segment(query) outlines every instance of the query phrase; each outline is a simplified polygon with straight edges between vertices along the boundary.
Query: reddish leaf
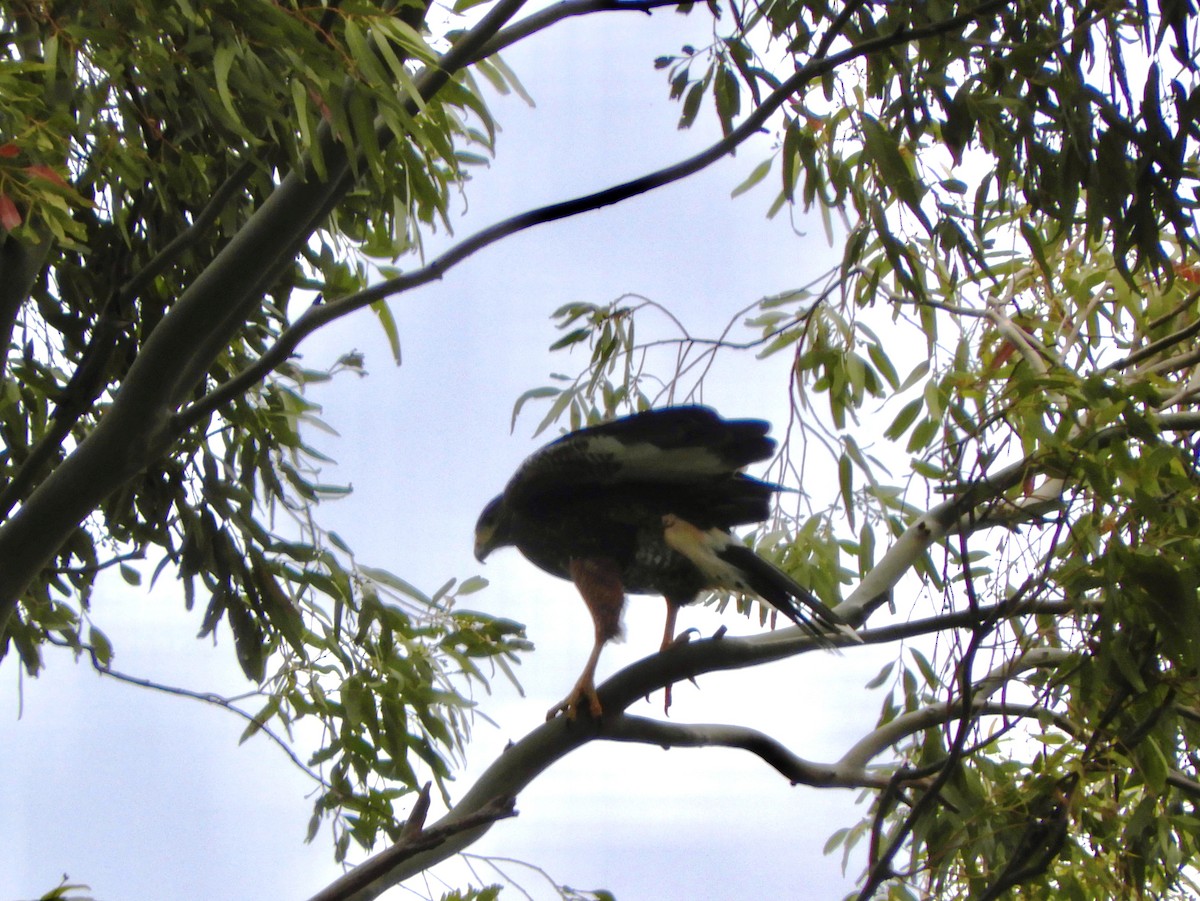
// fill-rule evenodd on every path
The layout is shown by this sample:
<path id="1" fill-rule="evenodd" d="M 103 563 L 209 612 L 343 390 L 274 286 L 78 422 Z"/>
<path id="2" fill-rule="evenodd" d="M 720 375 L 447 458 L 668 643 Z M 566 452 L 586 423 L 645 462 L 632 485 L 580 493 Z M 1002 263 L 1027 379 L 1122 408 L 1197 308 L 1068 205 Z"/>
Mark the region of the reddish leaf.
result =
<path id="1" fill-rule="evenodd" d="M 37 164 L 24 167 L 25 171 L 28 175 L 45 179 L 63 187 L 68 186 L 65 180 L 59 173 L 49 166 L 41 164 Z"/>
<path id="2" fill-rule="evenodd" d="M 313 103 L 318 106 L 321 112 L 322 119 L 327 122 L 332 122 L 332 113 L 330 109 L 319 92 L 310 88 L 308 91 L 308 96 Z"/>
<path id="3" fill-rule="evenodd" d="M 1200 284 L 1200 267 L 1180 263 L 1176 263 L 1174 268 L 1177 276 L 1183 280 L 1193 284 Z"/>
<path id="4" fill-rule="evenodd" d="M 0 158 L 12 158 L 18 155 L 20 151 L 18 146 L 10 142 L 0 145 Z"/>
<path id="5" fill-rule="evenodd" d="M 997 350 L 993 362 L 993 366 L 997 367 L 1001 366 L 1009 360 L 1016 350 L 1016 346 L 1005 339 Z"/>
<path id="6" fill-rule="evenodd" d="M 22 217 L 14 202 L 6 195 L 0 194 L 0 226 L 10 232 L 22 224 Z"/>

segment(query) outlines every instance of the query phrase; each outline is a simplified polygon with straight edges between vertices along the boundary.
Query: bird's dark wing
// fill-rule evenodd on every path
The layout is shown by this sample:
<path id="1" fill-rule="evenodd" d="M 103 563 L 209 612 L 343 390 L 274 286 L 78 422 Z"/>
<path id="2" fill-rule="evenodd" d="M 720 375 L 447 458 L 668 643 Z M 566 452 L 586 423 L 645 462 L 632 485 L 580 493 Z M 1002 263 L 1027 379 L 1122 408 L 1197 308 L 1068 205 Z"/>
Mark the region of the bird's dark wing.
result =
<path id="1" fill-rule="evenodd" d="M 519 503 L 536 496 L 556 496 L 565 491 L 576 492 L 617 485 L 674 485 L 730 482 L 730 477 L 749 464 L 771 456 L 776 443 L 766 436 L 770 424 L 759 420 L 722 420 L 713 410 L 704 407 L 690 406 L 650 411 L 571 433 L 537 451 L 520 466 L 504 491 L 509 503 Z M 718 491 L 717 502 L 736 505 L 737 481 L 760 483 L 740 476 Z M 774 486 L 750 490 L 753 495 L 769 498 Z M 736 522 L 753 521 L 747 517 Z"/>

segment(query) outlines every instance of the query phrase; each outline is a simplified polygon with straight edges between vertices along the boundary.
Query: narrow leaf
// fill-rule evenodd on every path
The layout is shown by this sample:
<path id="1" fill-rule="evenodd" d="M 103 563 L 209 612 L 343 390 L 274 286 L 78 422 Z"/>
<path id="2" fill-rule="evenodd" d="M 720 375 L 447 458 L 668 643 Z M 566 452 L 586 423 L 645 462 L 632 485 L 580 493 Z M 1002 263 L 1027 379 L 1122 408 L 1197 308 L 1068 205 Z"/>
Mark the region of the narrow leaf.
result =
<path id="1" fill-rule="evenodd" d="M 759 163 L 751 172 L 745 180 L 733 189 L 731 193 L 731 197 L 737 197 L 749 190 L 763 180 L 769 173 L 772 167 L 772 160 L 769 158 Z"/>
<path id="2" fill-rule="evenodd" d="M 397 325 L 389 305 L 385 299 L 372 303 L 370 307 L 379 320 L 388 339 L 390 348 L 396 365 L 402 365 L 402 358 L 401 345 Z"/>

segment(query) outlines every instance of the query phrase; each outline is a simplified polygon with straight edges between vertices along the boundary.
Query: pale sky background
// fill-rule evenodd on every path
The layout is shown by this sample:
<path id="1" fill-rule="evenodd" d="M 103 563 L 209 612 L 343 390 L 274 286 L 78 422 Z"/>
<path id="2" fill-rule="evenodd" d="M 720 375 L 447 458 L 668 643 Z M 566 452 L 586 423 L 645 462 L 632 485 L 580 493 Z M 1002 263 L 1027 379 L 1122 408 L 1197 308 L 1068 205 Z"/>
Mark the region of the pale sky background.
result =
<path id="1" fill-rule="evenodd" d="M 430 593 L 452 576 L 486 575 L 492 582 L 469 606 L 524 621 L 537 648 L 519 667 L 524 699 L 499 679 L 480 707 L 497 725 L 480 720 L 458 796 L 507 742 L 525 735 L 571 687 L 592 641 L 589 619 L 572 586 L 540 573 L 510 549 L 480 568 L 472 558 L 472 528 L 479 511 L 538 443 L 529 437 L 544 408 L 534 408 L 508 433 L 513 401 L 526 389 L 547 383 L 550 371 L 575 372 L 586 360 L 545 351 L 556 336 L 548 314 L 569 300 L 605 303 L 632 291 L 668 306 L 697 334 L 713 335 L 735 311 L 756 299 L 805 284 L 838 259 L 815 216 L 798 236 L 785 219 L 764 219 L 773 187 L 728 197 L 770 146 L 765 141 L 689 180 L 624 204 L 512 237 L 450 272 L 443 282 L 393 300 L 405 361 L 396 369 L 375 319 L 367 312 L 336 325 L 300 348 L 306 365 L 322 368 L 351 348 L 366 352 L 369 378 L 344 377 L 311 393 L 341 437 L 313 434 L 313 443 L 340 462 L 322 480 L 353 483 L 356 494 L 321 511 L 322 523 L 346 539 L 363 562 L 390 569 Z M 327 831 L 304 845 L 312 787 L 275 746 L 260 738 L 238 747 L 244 723 L 214 708 L 101 679 L 65 654 L 50 652 L 43 677 L 21 681 L 13 654 L 1 666 L 0 900 L 36 898 L 66 874 L 105 901 L 307 898 L 337 876 Z M 855 791 L 797 789 L 747 753 L 595 744 L 561 762 L 518 799 L 519 818 L 499 823 L 472 853 L 527 860 L 574 888 L 607 888 L 623 901 L 780 897 L 840 898 L 858 875 L 861 856 L 843 877 L 840 858 L 821 855 L 829 834 L 862 818 Z M 714 127 L 676 132 L 679 111 L 652 59 L 709 41 L 707 13 L 687 17 L 665 12 L 598 15 L 567 22 L 505 54 L 539 106 L 529 110 L 517 98 L 496 98 L 491 105 L 502 127 L 497 162 L 469 190 L 458 238 L 521 210 L 608 186 L 687 156 L 715 138 Z M 874 724 L 882 697 L 863 688 L 894 650 L 852 649 L 677 685 L 672 717 L 679 722 L 732 722 L 764 729 L 810 760 L 833 760 Z M 164 682 L 234 695 L 246 690 L 224 625 L 217 648 L 195 639 L 204 605 L 185 615 L 178 586 L 163 578 L 152 593 L 108 581 L 94 599 L 94 619 L 116 643 L 115 668 Z M 726 415 L 785 420 L 786 363 L 721 365 L 710 378 L 706 400 Z M 626 616 L 627 641 L 606 649 L 600 678 L 657 648 L 664 609 L 659 599 L 632 598 Z M 688 607 L 679 622 L 709 634 L 723 622 L 734 635 L 758 632 L 757 621 Z M 540 876 L 508 866 L 535 899 L 553 897 Z M 446 887 L 432 880 L 411 889 L 436 898 Z M 634 710 L 661 713 L 661 696 Z M 398 888 L 385 897 L 415 897 Z"/>

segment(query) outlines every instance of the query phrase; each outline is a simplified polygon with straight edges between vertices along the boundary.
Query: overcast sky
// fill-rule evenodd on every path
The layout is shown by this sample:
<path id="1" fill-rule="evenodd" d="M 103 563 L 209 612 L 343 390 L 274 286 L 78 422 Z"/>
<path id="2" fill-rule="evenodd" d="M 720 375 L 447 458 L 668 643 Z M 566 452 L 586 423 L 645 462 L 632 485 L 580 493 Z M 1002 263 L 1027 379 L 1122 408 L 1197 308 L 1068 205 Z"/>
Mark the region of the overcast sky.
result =
<path id="1" fill-rule="evenodd" d="M 529 437 L 542 411 L 531 412 L 508 433 L 513 401 L 556 371 L 574 372 L 586 361 L 545 352 L 555 337 L 548 314 L 567 301 L 605 303 L 632 291 L 670 307 L 696 334 L 714 334 L 735 311 L 758 298 L 805 284 L 837 259 L 816 219 L 798 236 L 784 220 L 764 220 L 772 188 L 728 197 L 770 145 L 764 142 L 696 177 L 625 204 L 518 235 L 480 254 L 436 284 L 393 301 L 405 362 L 397 369 L 369 312 L 338 324 L 300 348 L 307 365 L 323 367 L 351 348 L 366 352 L 369 378 L 344 377 L 312 394 L 341 438 L 315 434 L 313 442 L 340 462 L 322 480 L 353 483 L 357 493 L 320 513 L 365 562 L 387 568 L 431 593 L 450 577 L 484 573 L 492 584 L 471 606 L 526 622 L 537 649 L 519 668 L 526 698 L 499 682 L 480 707 L 498 726 L 479 721 L 461 793 L 506 743 L 527 733 L 570 688 L 591 647 L 591 623 L 572 586 L 538 572 L 514 551 L 496 554 L 482 570 L 472 558 L 472 527 L 480 509 L 538 442 Z M 21 681 L 12 658 L 0 670 L 4 774 L 0 782 L 0 899 L 35 898 L 67 873 L 105 901 L 306 898 L 336 876 L 327 832 L 305 846 L 311 784 L 265 739 L 236 745 L 244 724 L 216 709 L 102 680 L 64 654 L 50 654 L 44 677 Z M 556 766 L 518 799 L 519 817 L 499 824 L 471 852 L 528 860 L 574 888 L 608 888 L 624 901 L 760 897 L 840 898 L 856 875 L 820 852 L 829 833 L 862 817 L 853 792 L 796 789 L 755 759 L 735 752 L 594 744 Z M 708 15 L 600 15 L 565 23 L 506 55 L 539 105 L 531 111 L 513 97 L 492 104 L 502 127 L 496 164 L 470 188 L 458 237 L 513 213 L 610 185 L 687 156 L 715 137 L 711 129 L 682 133 L 654 57 L 708 41 Z M 834 759 L 875 723 L 880 697 L 862 688 L 884 662 L 879 652 L 824 654 L 677 686 L 672 716 L 679 722 L 735 722 L 769 731 L 809 760 Z M 224 630 L 217 648 L 194 639 L 202 609 L 185 615 L 178 586 L 164 581 L 152 592 L 109 583 L 94 598 L 95 620 L 117 644 L 114 667 L 165 682 L 234 695 L 246 691 Z M 783 420 L 786 363 L 720 366 L 705 397 L 724 414 Z M 664 609 L 659 599 L 633 598 L 626 615 L 627 641 L 605 650 L 600 678 L 657 648 Z M 724 622 L 735 635 L 756 632 L 758 622 L 689 607 L 679 621 L 709 634 Z M 550 897 L 539 876 L 509 866 L 535 898 Z M 650 715 L 662 709 L 658 696 L 634 709 Z"/>

